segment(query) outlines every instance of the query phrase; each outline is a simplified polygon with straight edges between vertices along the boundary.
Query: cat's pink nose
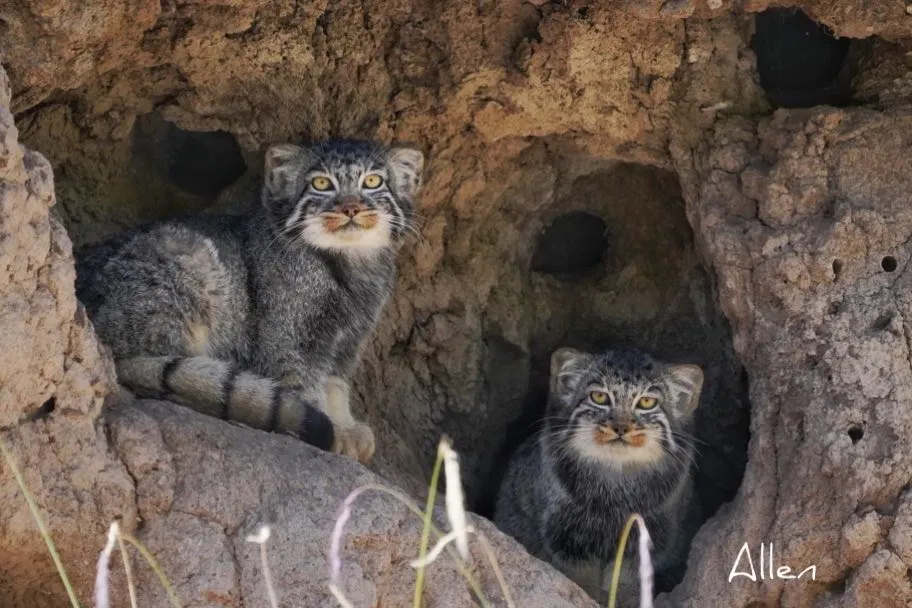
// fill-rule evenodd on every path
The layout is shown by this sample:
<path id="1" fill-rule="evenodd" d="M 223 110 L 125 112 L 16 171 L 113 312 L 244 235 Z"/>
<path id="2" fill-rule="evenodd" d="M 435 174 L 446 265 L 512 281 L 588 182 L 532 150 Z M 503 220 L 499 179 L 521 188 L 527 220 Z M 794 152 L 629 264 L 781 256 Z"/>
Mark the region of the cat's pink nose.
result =
<path id="1" fill-rule="evenodd" d="M 614 422 L 612 426 L 615 432 L 620 436 L 621 436 L 628 432 L 632 428 L 630 422 L 624 421 Z"/>
<path id="2" fill-rule="evenodd" d="M 351 218 L 355 217 L 359 213 L 364 210 L 364 206 L 357 198 L 352 198 L 348 199 L 344 199 L 338 207 L 339 212 Z"/>

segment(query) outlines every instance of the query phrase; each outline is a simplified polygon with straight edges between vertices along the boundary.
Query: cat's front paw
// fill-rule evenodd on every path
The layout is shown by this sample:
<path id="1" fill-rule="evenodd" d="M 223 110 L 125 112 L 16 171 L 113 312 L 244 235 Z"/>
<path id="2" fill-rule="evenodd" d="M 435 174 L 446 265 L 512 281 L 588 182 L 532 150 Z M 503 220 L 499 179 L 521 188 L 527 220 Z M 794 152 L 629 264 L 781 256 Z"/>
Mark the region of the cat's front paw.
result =
<path id="1" fill-rule="evenodd" d="M 362 463 L 367 463 L 373 455 L 375 450 L 375 442 L 373 430 L 366 424 L 357 421 L 353 421 L 344 426 L 335 428 L 335 436 L 332 451 L 355 459 Z"/>

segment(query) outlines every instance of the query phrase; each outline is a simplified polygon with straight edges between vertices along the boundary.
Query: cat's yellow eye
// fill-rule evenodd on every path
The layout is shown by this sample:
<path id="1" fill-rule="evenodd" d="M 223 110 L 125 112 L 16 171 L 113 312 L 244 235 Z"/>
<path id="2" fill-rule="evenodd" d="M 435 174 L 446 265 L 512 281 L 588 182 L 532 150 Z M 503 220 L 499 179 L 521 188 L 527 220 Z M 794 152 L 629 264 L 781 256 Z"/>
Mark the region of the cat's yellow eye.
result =
<path id="1" fill-rule="evenodd" d="M 380 187 L 383 183 L 383 179 L 380 175 L 374 174 L 369 174 L 364 178 L 363 182 L 363 186 L 370 189 L 374 189 Z"/>
<path id="2" fill-rule="evenodd" d="M 654 408 L 657 404 L 656 398 L 643 396 L 637 402 L 636 406 L 640 409 L 648 410 Z"/>
<path id="3" fill-rule="evenodd" d="M 311 185 L 315 190 L 322 191 L 326 191 L 331 189 L 333 185 L 331 180 L 324 176 L 315 176 L 311 181 Z"/>
<path id="4" fill-rule="evenodd" d="M 598 405 L 602 405 L 608 402 L 608 394 L 602 391 L 593 390 L 589 394 L 589 399 L 594 403 Z"/>

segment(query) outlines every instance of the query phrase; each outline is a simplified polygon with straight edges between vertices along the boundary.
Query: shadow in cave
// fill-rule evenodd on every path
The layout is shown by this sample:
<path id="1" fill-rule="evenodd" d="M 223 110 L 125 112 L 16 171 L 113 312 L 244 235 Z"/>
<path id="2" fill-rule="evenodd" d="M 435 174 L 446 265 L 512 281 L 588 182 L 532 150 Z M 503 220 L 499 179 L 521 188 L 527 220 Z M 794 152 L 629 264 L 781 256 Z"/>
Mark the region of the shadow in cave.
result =
<path id="1" fill-rule="evenodd" d="M 154 113 L 139 118 L 134 130 L 133 149 L 134 156 L 149 167 L 161 179 L 188 194 L 205 199 L 212 200 L 244 174 L 247 168 L 240 145 L 232 134 L 224 131 L 191 131 L 182 129 Z"/>
<path id="2" fill-rule="evenodd" d="M 685 216 L 676 176 L 660 169 L 624 163 L 578 178 L 555 204 L 530 258 L 528 299 L 546 313 L 533 315 L 538 321 L 528 349 L 527 380 L 521 410 L 507 426 L 503 444 L 475 498 L 473 511 L 492 518 L 498 489 L 512 452 L 540 428 L 547 400 L 550 355 L 556 347 L 565 346 L 591 351 L 615 347 L 638 347 L 665 362 L 700 364 L 707 378 L 696 415 L 698 450 L 695 477 L 696 492 L 705 520 L 735 496 L 746 466 L 750 424 L 746 377 L 733 352 L 729 325 L 717 306 L 710 279 L 694 251 L 692 232 Z M 659 592 L 676 584 L 683 572 L 663 581 Z"/>
<path id="3" fill-rule="evenodd" d="M 820 105 L 845 106 L 852 102 L 854 91 L 853 81 L 858 72 L 861 52 L 861 41 L 836 37 L 828 27 L 813 20 L 800 9 L 772 7 L 755 16 L 755 32 L 750 44 L 755 54 L 760 82 L 771 103 L 779 107 L 804 108 Z"/>

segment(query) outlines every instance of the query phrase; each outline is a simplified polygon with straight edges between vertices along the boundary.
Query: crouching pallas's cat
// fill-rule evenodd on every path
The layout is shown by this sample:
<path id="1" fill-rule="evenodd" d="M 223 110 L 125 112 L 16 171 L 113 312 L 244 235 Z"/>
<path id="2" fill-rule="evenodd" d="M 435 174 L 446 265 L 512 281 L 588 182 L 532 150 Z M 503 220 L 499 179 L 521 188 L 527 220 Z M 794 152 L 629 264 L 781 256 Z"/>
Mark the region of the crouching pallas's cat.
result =
<path id="1" fill-rule="evenodd" d="M 370 427 L 353 419 L 348 405 L 349 378 L 358 361 L 361 345 L 373 330 L 382 307 L 394 288 L 396 248 L 412 217 L 425 159 L 420 151 L 355 141 L 330 141 L 309 146 L 279 145 L 267 150 L 261 203 L 239 216 L 204 215 L 156 223 L 122 235 L 85 251 L 77 263 L 77 292 L 101 338 L 113 351 L 119 381 L 139 394 L 168 398 L 207 414 L 244 423 L 255 428 L 292 433 L 311 444 L 366 460 L 374 453 L 374 438 Z"/>
<path id="2" fill-rule="evenodd" d="M 519 447 L 508 468 L 497 502 L 494 523 L 525 545 L 530 552 L 556 566 L 598 600 L 606 598 L 620 533 L 628 517 L 635 512 L 643 516 L 654 543 L 653 561 L 658 574 L 680 567 L 686 558 L 690 527 L 695 519 L 691 471 L 693 456 L 690 421 L 703 385 L 703 372 L 695 365 L 665 365 L 636 350 L 617 350 L 591 354 L 564 348 L 553 353 L 547 416 L 542 430 Z M 620 582 L 619 606 L 638 605 L 636 531 L 628 541 Z"/>

